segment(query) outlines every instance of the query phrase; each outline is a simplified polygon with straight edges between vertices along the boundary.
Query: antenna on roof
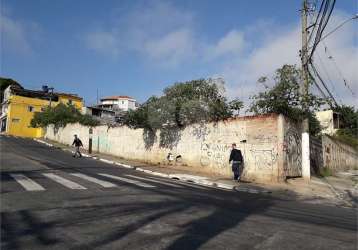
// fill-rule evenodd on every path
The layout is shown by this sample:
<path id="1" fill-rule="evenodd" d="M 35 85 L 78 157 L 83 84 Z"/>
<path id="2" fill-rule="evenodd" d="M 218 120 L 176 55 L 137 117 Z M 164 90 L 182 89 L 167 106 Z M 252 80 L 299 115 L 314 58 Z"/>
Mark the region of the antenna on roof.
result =
<path id="1" fill-rule="evenodd" d="M 96 97 L 97 95 L 96 100 L 96 105 L 98 105 L 99 101 L 98 100 L 99 98 L 98 89 L 97 87 L 96 94 L 97 94 Z"/>
<path id="2" fill-rule="evenodd" d="M 48 93 L 49 89 L 47 85 L 42 85 L 42 90 L 43 92 Z"/>

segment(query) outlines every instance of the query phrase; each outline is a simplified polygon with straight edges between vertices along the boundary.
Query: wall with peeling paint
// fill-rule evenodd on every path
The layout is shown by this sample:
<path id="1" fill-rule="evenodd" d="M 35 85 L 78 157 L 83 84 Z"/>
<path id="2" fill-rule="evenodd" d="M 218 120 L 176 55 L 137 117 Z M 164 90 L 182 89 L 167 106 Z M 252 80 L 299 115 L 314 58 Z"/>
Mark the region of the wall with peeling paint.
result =
<path id="1" fill-rule="evenodd" d="M 323 163 L 323 166 L 330 169 L 334 172 L 346 170 L 351 169 L 356 169 L 358 166 L 358 152 L 354 148 L 335 139 L 325 134 L 322 138 Z"/>
<path id="2" fill-rule="evenodd" d="M 244 164 L 243 179 L 250 180 L 275 182 L 284 180 L 288 176 L 299 176 L 301 172 L 300 165 L 301 158 L 300 127 L 291 122 L 281 115 L 269 114 L 270 115 L 240 117 L 216 123 L 194 124 L 181 130 L 159 131 L 155 134 L 141 129 L 132 129 L 125 127 L 108 128 L 107 126 L 101 126 L 93 129 L 93 150 L 126 158 L 156 164 L 165 162 L 168 153 L 172 153 L 175 157 L 181 155 L 184 164 L 198 171 L 219 174 L 232 177 L 231 166 L 228 162 L 232 143 L 237 143 L 237 148 L 241 150 L 244 157 Z M 45 137 L 66 144 L 72 144 L 73 134 L 78 134 L 84 144 L 84 148 L 88 148 L 89 128 L 76 124 L 71 124 L 57 130 L 50 126 L 47 129 Z"/>

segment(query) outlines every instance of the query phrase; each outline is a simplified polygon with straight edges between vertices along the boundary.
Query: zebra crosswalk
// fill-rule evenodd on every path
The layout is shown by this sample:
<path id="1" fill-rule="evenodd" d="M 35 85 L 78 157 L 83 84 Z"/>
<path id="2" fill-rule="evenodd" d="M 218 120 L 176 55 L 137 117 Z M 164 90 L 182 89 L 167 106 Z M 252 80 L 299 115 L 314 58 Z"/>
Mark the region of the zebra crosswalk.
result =
<path id="1" fill-rule="evenodd" d="M 102 173 L 99 174 L 99 175 L 110 178 L 117 180 L 118 180 L 129 183 L 134 184 L 138 186 L 143 187 L 151 188 L 155 187 L 155 186 L 141 182 L 136 180 L 132 180 L 127 178 L 121 177 L 116 176 Z"/>
<path id="2" fill-rule="evenodd" d="M 50 183 L 55 183 L 56 186 L 60 185 L 65 188 L 73 190 L 86 190 L 92 188 L 118 188 L 128 185 L 144 188 L 155 188 L 159 185 L 171 188 L 183 188 L 188 186 L 184 183 L 173 183 L 173 181 L 156 178 L 139 176 L 127 174 L 125 177 L 104 173 L 87 174 L 81 173 L 68 173 L 60 171 L 39 173 L 35 179 L 34 174 L 16 173 L 7 173 L 24 191 L 44 191 L 54 186 Z"/>
<path id="3" fill-rule="evenodd" d="M 40 191 L 45 190 L 42 186 L 26 176 L 22 174 L 10 174 L 10 176 L 16 180 L 25 190 L 30 191 Z"/>
<path id="4" fill-rule="evenodd" d="M 55 174 L 51 173 L 44 173 L 43 175 L 64 186 L 71 189 L 87 189 L 87 188 L 77 183 L 67 179 Z"/>

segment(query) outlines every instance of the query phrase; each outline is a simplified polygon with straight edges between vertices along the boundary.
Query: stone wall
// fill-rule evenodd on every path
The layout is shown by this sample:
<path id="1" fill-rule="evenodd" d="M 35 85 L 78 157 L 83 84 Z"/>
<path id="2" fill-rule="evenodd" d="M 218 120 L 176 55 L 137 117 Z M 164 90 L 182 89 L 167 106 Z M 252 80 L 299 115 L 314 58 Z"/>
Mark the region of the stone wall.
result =
<path id="1" fill-rule="evenodd" d="M 243 178 L 249 180 L 276 182 L 284 180 L 287 176 L 299 176 L 301 172 L 300 162 L 301 162 L 300 128 L 280 115 L 270 114 L 261 116 L 247 116 L 214 123 L 191 125 L 182 130 L 160 131 L 154 134 L 142 129 L 132 129 L 125 127 L 108 128 L 107 126 L 100 126 L 93 129 L 93 150 L 122 157 L 128 159 L 137 160 L 153 164 L 164 163 L 168 153 L 172 153 L 175 157 L 181 155 L 183 163 L 189 167 L 201 172 L 220 174 L 226 176 L 232 176 L 231 167 L 228 162 L 232 143 L 236 143 L 238 148 L 242 151 L 244 158 L 244 167 Z M 73 134 L 78 134 L 84 144 L 84 148 L 88 148 L 89 128 L 75 123 L 56 130 L 52 127 L 48 127 L 45 137 L 66 144 L 72 144 Z"/>

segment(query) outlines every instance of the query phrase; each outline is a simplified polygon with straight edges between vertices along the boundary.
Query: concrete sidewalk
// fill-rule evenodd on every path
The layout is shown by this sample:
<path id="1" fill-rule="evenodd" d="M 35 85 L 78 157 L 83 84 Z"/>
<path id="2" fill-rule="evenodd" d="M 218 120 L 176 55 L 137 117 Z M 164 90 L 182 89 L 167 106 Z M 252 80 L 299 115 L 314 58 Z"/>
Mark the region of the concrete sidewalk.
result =
<path id="1" fill-rule="evenodd" d="M 187 166 L 163 165 L 152 165 L 141 162 L 130 160 L 95 152 L 90 155 L 86 150 L 81 149 L 84 157 L 90 157 L 108 163 L 154 175 L 202 185 L 241 192 L 258 193 L 263 193 L 268 194 L 280 199 L 291 200 L 298 200 L 309 203 L 326 204 L 349 207 L 357 207 L 357 191 L 358 173 L 353 172 L 339 173 L 339 175 L 325 178 L 312 177 L 310 182 L 307 182 L 301 178 L 288 179 L 286 183 L 258 183 L 238 182 L 223 176 L 199 172 Z M 57 142 L 43 139 L 33 139 L 48 146 L 58 148 L 62 150 L 74 153 L 74 148 Z"/>

